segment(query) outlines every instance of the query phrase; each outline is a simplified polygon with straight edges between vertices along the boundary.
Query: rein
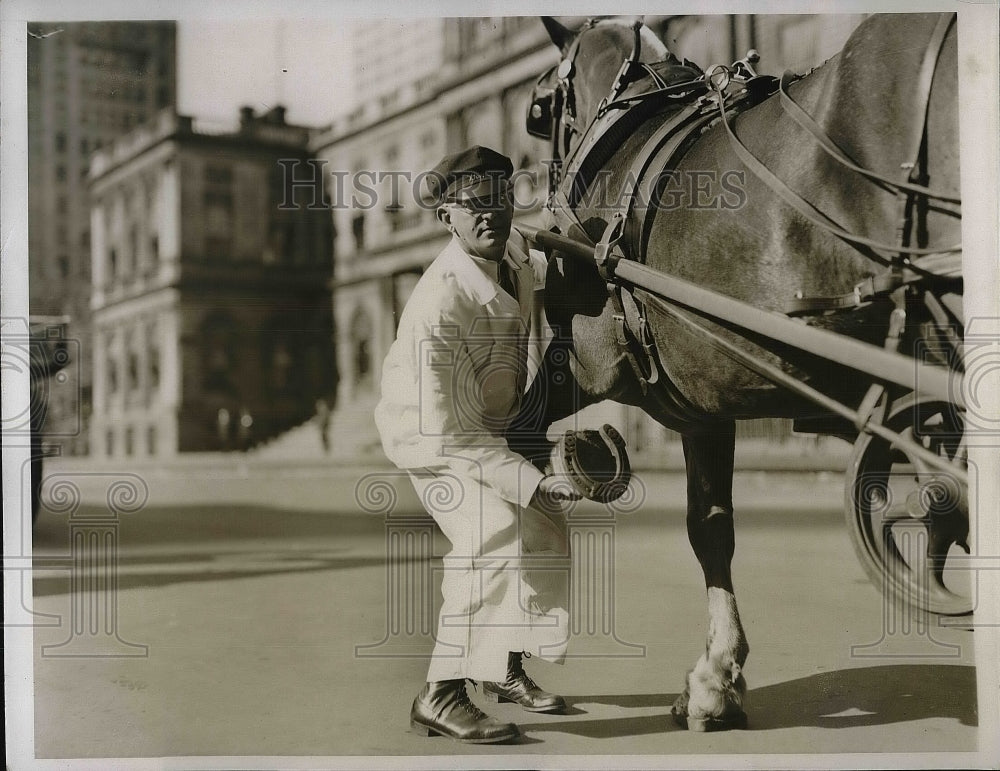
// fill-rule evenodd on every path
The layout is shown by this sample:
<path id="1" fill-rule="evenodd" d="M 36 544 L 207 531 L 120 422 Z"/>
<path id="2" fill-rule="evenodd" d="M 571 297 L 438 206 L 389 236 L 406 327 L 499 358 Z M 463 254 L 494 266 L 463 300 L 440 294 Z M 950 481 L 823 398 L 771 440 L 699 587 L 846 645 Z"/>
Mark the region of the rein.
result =
<path id="1" fill-rule="evenodd" d="M 945 248 L 930 248 L 912 247 L 905 243 L 910 229 L 906 213 L 902 215 L 903 222 L 899 229 L 904 243 L 892 244 L 860 236 L 847 230 L 796 193 L 756 158 L 735 133 L 720 98 L 720 119 L 734 151 L 747 168 L 784 201 L 815 226 L 850 244 L 868 258 L 886 267 L 896 267 L 900 262 L 916 274 L 929 279 L 946 278 L 941 274 L 918 266 L 909 258 L 914 257 L 961 252 L 961 243 Z M 901 182 L 864 168 L 853 162 L 826 133 L 786 92 L 790 76 L 787 72 L 779 85 L 781 104 L 793 119 L 815 137 L 823 149 L 846 168 L 907 195 L 907 210 L 912 204 L 912 197 L 917 196 L 960 204 L 961 198 L 944 195 L 916 182 L 919 177 L 918 160 L 902 165 L 910 171 L 907 181 Z M 931 85 L 945 37 L 954 17 L 952 13 L 939 21 L 928 44 L 918 80 L 918 94 L 921 118 L 920 145 L 914 155 L 919 159 L 926 141 L 926 125 Z M 719 82 L 710 79 L 711 86 L 722 93 Z M 884 256 L 881 252 L 897 255 L 899 259 Z"/>
<path id="2" fill-rule="evenodd" d="M 597 149 L 615 126 L 637 106 L 659 98 L 683 98 L 698 89 L 715 91 L 720 122 L 735 153 L 750 170 L 786 203 L 814 225 L 847 243 L 878 264 L 894 269 L 903 266 L 918 276 L 931 280 L 951 277 L 923 267 L 911 259 L 961 252 L 961 244 L 935 248 L 911 246 L 907 243 L 912 225 L 909 213 L 917 199 L 936 200 L 960 206 L 960 197 L 943 193 L 920 183 L 920 160 L 925 153 L 927 112 L 933 78 L 944 42 L 955 15 L 942 16 L 931 35 L 918 76 L 916 95 L 921 117 L 920 145 L 913 154 L 914 160 L 902 165 L 909 173 L 905 180 L 894 179 L 859 165 L 840 148 L 825 131 L 788 93 L 788 86 L 796 77 L 787 71 L 778 83 L 780 104 L 789 117 L 814 137 L 822 149 L 844 167 L 877 183 L 903 197 L 899 224 L 900 243 L 887 243 L 851 232 L 796 193 L 756 158 L 736 134 L 732 125 L 732 101 L 725 92 L 733 70 L 720 64 L 705 77 L 668 85 L 651 66 L 640 61 L 640 22 L 633 26 L 635 40 L 631 54 L 625 59 L 614 81 L 610 94 L 602 100 L 588 124 L 581 129 L 576 113 L 572 78 L 581 35 L 577 35 L 558 67 L 557 107 L 562 131 L 553 131 L 553 172 L 550 178 L 550 207 L 554 203 L 569 216 L 570 224 L 579 226 L 573 210 L 590 180 L 577 178 Z M 627 96 L 627 85 L 637 77 L 651 77 L 655 88 Z M 655 153 L 648 152 L 649 157 L 641 160 L 644 171 Z M 591 28 L 598 22 L 589 19 L 581 31 Z M 572 134 L 579 135 L 579 141 L 571 148 Z"/>
<path id="3" fill-rule="evenodd" d="M 911 163 L 903 163 L 906 180 L 895 179 L 863 167 L 850 158 L 789 94 L 790 72 L 780 79 L 757 75 L 752 65 L 759 58 L 754 50 L 730 68 L 719 64 L 707 73 L 671 56 L 672 62 L 690 71 L 678 82 L 660 77 L 654 66 L 639 61 L 640 25 L 634 25 L 635 41 L 632 52 L 623 62 L 609 92 L 583 129 L 577 116 L 572 79 L 581 35 L 577 35 L 556 69 L 559 81 L 550 104 L 561 128 L 552 128 L 553 165 L 550 171 L 548 208 L 553 212 L 558 227 L 580 251 L 592 250 L 589 257 L 607 283 L 617 339 L 644 393 L 663 398 L 668 413 L 688 419 L 695 413 L 683 395 L 648 388 L 660 382 L 670 391 L 670 377 L 660 378 L 661 363 L 642 305 L 649 300 L 645 293 L 635 297 L 627 277 L 617 274 L 640 268 L 659 179 L 714 121 L 721 123 L 736 156 L 774 193 L 816 227 L 838 238 L 889 271 L 861 281 L 848 295 L 821 298 L 796 295 L 784 318 L 855 308 L 879 296 L 892 294 L 898 309 L 900 287 L 926 279 L 949 283 L 961 282 L 950 255 L 961 251 L 961 243 L 944 249 L 910 245 L 913 210 L 926 214 L 926 201 L 932 199 L 960 206 L 961 198 L 932 189 L 925 184 L 928 112 L 933 78 L 954 13 L 940 18 L 927 44 L 917 81 L 917 101 L 920 109 L 919 140 Z M 750 152 L 733 130 L 734 116 L 770 97 L 777 90 L 782 110 L 816 139 L 822 149 L 845 168 L 872 181 L 900 197 L 899 243 L 891 244 L 853 233 L 796 193 Z M 670 101 L 682 107 L 653 132 L 632 161 L 619 204 L 598 244 L 587 234 L 575 210 L 592 182 L 589 173 L 605 164 L 621 145 L 622 133 L 632 131 Z M 639 83 L 648 75 L 653 87 L 629 93 L 629 83 Z M 926 222 L 918 222 L 918 239 L 926 243 Z M 627 260 L 622 247 L 634 254 Z M 579 140 L 571 147 L 574 133 Z"/>

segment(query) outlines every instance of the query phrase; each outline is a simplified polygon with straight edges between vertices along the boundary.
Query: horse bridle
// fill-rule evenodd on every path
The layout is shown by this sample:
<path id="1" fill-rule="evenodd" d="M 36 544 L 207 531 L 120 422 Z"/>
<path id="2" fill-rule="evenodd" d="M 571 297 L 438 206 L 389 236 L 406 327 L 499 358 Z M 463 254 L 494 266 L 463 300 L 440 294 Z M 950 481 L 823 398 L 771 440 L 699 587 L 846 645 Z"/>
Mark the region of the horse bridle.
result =
<path id="1" fill-rule="evenodd" d="M 577 112 L 576 96 L 572 81 L 582 33 L 598 24 L 600 19 L 589 18 L 579 30 L 558 65 L 545 72 L 536 82 L 528 117 L 529 133 L 551 139 L 553 164 L 568 163 L 581 145 L 581 141 L 571 150 L 574 134 L 582 140 L 622 93 L 628 84 L 637 78 L 649 74 L 657 85 L 663 85 L 658 75 L 640 61 L 642 21 L 636 20 L 632 26 L 634 38 L 632 52 L 624 61 L 612 85 L 609 95 L 603 99 L 597 111 L 585 127 L 581 127 Z M 546 117 L 548 125 L 547 131 L 543 127 Z M 559 126 L 554 125 L 557 117 Z"/>

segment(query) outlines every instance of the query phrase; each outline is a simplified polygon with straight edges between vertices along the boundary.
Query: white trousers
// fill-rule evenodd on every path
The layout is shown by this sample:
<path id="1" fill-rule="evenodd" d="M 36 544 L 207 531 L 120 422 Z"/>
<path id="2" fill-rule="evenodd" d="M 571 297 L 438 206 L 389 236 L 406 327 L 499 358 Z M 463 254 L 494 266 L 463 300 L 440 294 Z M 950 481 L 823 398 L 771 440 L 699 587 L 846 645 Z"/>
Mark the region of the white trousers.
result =
<path id="1" fill-rule="evenodd" d="M 427 681 L 464 678 L 502 682 L 506 675 L 508 652 L 523 652 L 562 664 L 568 643 L 569 546 L 564 509 L 550 512 L 520 507 L 506 500 L 480 481 L 443 466 L 409 471 L 419 499 L 451 543 L 451 551 L 443 558 L 442 605 Z"/>

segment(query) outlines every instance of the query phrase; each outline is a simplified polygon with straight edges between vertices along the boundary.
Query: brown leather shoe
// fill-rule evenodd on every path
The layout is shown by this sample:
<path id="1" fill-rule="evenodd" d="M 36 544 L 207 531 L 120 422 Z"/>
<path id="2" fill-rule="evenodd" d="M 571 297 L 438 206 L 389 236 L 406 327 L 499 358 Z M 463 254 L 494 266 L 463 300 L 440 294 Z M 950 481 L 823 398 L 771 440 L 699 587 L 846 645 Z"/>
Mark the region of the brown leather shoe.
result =
<path id="1" fill-rule="evenodd" d="M 443 735 L 464 743 L 496 743 L 510 741 L 520 736 L 519 728 L 513 723 L 502 723 L 487 715 L 476 707 L 467 696 L 464 679 L 455 679 L 427 683 L 413 702 L 410 718 L 411 729 L 416 733 L 423 736 Z"/>
<path id="2" fill-rule="evenodd" d="M 484 681 L 482 685 L 485 698 L 493 702 L 511 702 L 519 704 L 524 709 L 534 712 L 563 712 L 566 707 L 564 699 L 560 696 L 546 692 L 539 687 L 525 672 L 522 665 L 522 657 L 520 653 L 511 652 L 508 659 L 507 678 L 501 683 Z"/>

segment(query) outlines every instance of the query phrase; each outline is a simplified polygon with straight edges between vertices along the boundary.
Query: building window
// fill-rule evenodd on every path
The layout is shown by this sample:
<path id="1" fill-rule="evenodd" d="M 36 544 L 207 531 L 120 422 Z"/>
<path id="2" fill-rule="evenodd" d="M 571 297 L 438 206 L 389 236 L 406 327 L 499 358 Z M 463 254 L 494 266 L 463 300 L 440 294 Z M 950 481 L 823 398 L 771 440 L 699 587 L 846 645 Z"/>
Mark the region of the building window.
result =
<path id="1" fill-rule="evenodd" d="M 109 252 L 108 267 L 108 279 L 111 280 L 115 279 L 118 269 L 117 252 L 115 248 L 111 248 Z"/>
<path id="2" fill-rule="evenodd" d="M 390 212 L 390 227 L 393 232 L 399 232 L 420 226 L 422 218 L 422 209 L 405 210 L 400 207 Z"/>
<path id="3" fill-rule="evenodd" d="M 362 212 L 353 218 L 352 223 L 352 229 L 356 250 L 360 252 L 364 250 L 365 246 L 365 217 Z"/>
<path id="4" fill-rule="evenodd" d="M 272 355 L 271 365 L 273 382 L 274 387 L 276 391 L 281 392 L 286 391 L 289 386 L 291 381 L 289 375 L 293 365 L 293 358 L 285 342 L 280 342 L 275 345 Z"/>
<path id="5" fill-rule="evenodd" d="M 136 226 L 134 225 L 130 227 L 128 238 L 128 242 L 129 262 L 132 269 L 138 268 L 140 261 L 138 232 Z"/>
<path id="6" fill-rule="evenodd" d="M 106 454 L 109 458 L 114 455 L 114 435 L 113 431 L 109 430 L 106 433 Z"/>
<path id="7" fill-rule="evenodd" d="M 232 239 L 232 202 L 211 201 L 206 195 L 205 220 L 205 240 L 206 256 L 213 259 L 219 259 L 228 257 L 231 251 Z"/>
<path id="8" fill-rule="evenodd" d="M 147 429 L 147 455 L 157 455 L 157 434 L 155 426 L 149 426 Z"/>
<path id="9" fill-rule="evenodd" d="M 147 387 L 151 392 L 157 390 L 160 384 L 160 355 L 158 329 L 155 324 L 149 324 L 146 328 L 145 336 L 147 349 Z"/>
<path id="10" fill-rule="evenodd" d="M 203 350 L 203 389 L 210 391 L 217 391 L 227 393 L 233 391 L 234 360 L 236 345 L 235 323 L 226 315 L 219 315 L 207 320 L 200 330 Z"/>
<path id="11" fill-rule="evenodd" d="M 62 131 L 56 134 L 55 140 L 56 152 L 65 152 L 67 144 L 65 135 Z"/>
<path id="12" fill-rule="evenodd" d="M 118 379 L 117 366 L 115 360 L 109 358 L 107 362 L 107 371 L 108 393 L 109 396 L 114 396 L 118 390 Z"/>
<path id="13" fill-rule="evenodd" d="M 159 242 L 157 233 L 153 233 L 150 238 L 150 254 L 152 262 L 155 263 L 159 261 Z"/>
<path id="14" fill-rule="evenodd" d="M 65 255 L 60 255 L 58 258 L 58 266 L 60 278 L 65 279 L 69 277 L 69 258 Z"/>
<path id="15" fill-rule="evenodd" d="M 139 388 L 139 368 L 138 355 L 134 351 L 130 351 L 128 357 L 128 388 L 133 391 Z"/>
<path id="16" fill-rule="evenodd" d="M 66 181 L 66 169 L 64 165 L 59 165 L 56 169 L 56 176 L 58 181 Z"/>
<path id="17" fill-rule="evenodd" d="M 151 390 L 155 390 L 159 388 L 160 382 L 160 354 L 158 346 L 152 345 L 149 351 L 149 385 Z"/>
<path id="18" fill-rule="evenodd" d="M 233 173 L 231 168 L 227 166 L 207 165 L 204 170 L 204 180 L 206 185 L 227 187 L 233 183 Z"/>
<path id="19" fill-rule="evenodd" d="M 206 256 L 211 259 L 227 258 L 232 250 L 233 226 L 234 213 L 232 184 L 233 180 L 233 171 L 230 166 L 210 165 L 205 166 L 204 174 L 205 244 Z"/>
<path id="20" fill-rule="evenodd" d="M 371 370 L 371 356 L 368 339 L 357 340 L 356 351 L 356 368 L 357 382 L 360 383 L 366 380 Z"/>
<path id="21" fill-rule="evenodd" d="M 132 456 L 134 452 L 134 429 L 130 426 L 126 428 L 124 442 L 126 456 Z"/>
<path id="22" fill-rule="evenodd" d="M 373 328 L 371 318 L 365 309 L 359 308 L 351 322 L 350 335 L 353 350 L 354 378 L 355 386 L 364 387 L 371 385 L 371 366 L 372 362 L 371 349 L 371 341 L 373 334 Z"/>

